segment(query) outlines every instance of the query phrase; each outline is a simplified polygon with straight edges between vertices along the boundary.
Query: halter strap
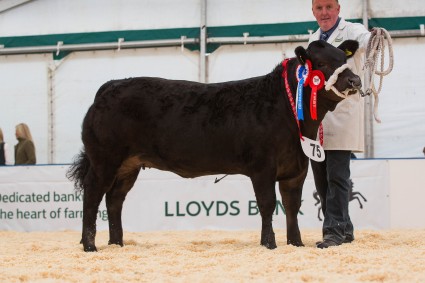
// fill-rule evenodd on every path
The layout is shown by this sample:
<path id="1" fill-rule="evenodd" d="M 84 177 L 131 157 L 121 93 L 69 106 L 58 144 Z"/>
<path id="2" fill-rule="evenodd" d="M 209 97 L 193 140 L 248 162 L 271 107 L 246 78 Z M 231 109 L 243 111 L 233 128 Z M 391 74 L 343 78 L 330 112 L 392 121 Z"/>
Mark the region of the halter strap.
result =
<path id="1" fill-rule="evenodd" d="M 349 69 L 351 70 L 351 68 L 347 63 L 343 65 L 336 69 L 329 79 L 325 83 L 325 90 L 327 91 L 331 90 L 337 95 L 345 99 L 349 95 L 346 95 L 338 91 L 334 86 L 334 85 L 338 79 L 339 74 L 341 74 L 344 70 Z"/>

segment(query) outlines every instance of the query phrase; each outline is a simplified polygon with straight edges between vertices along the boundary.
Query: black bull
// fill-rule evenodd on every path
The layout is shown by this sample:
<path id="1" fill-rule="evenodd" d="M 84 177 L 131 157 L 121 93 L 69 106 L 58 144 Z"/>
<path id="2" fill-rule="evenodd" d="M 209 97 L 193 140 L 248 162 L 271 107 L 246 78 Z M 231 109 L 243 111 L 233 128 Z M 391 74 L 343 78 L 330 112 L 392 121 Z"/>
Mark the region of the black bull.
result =
<path id="1" fill-rule="evenodd" d="M 85 147 L 67 173 L 68 178 L 75 181 L 75 187 L 84 191 L 82 242 L 85 251 L 95 251 L 96 219 L 99 204 L 105 194 L 109 223 L 109 244 L 123 245 L 123 234 L 121 216 L 124 199 L 134 184 L 141 168 L 149 167 L 173 172 L 185 178 L 216 174 L 243 174 L 251 179 L 262 220 L 261 244 L 270 249 L 277 247 L 272 226 L 272 217 L 276 203 L 275 182 L 279 181 L 279 188 L 286 214 L 287 234 L 287 243 L 297 246 L 303 246 L 298 225 L 297 215 L 301 205 L 302 187 L 308 171 L 308 159 L 304 154 L 300 145 L 299 130 L 290 104 L 282 75 L 285 68 L 280 64 L 268 75 L 243 80 L 212 84 L 144 77 L 110 81 L 104 84 L 97 93 L 93 104 L 89 109 L 82 124 L 82 140 Z M 295 49 L 296 57 L 287 62 L 287 71 L 290 90 L 295 97 L 297 83 L 296 70 L 300 63 L 311 60 L 313 69 L 322 71 L 326 80 L 356 52 L 359 44 L 355 41 L 346 41 L 337 48 L 323 41 L 318 41 L 310 44 L 307 50 L 300 46 Z M 326 92 L 324 88 L 318 92 L 317 107 L 317 120 L 312 120 L 309 113 L 310 87 L 305 87 L 304 94 L 305 121 L 300 121 L 300 129 L 303 135 L 315 140 L 320 122 L 328 111 L 334 110 L 338 102 L 343 99 L 331 90 Z M 339 76 L 334 86 L 341 91 L 361 86 L 360 78 L 346 68 Z"/>

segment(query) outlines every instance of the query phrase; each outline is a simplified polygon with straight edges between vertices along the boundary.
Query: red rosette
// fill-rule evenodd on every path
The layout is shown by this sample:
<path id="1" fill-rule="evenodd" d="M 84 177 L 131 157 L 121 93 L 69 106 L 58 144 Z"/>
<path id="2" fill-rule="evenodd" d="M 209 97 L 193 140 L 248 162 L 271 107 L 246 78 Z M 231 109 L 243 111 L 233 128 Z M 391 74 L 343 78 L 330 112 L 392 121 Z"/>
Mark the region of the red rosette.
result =
<path id="1" fill-rule="evenodd" d="M 324 87 L 325 82 L 325 78 L 324 73 L 318 70 L 314 70 L 312 71 L 311 72 L 310 79 L 308 82 L 310 86 L 312 89 L 315 88 L 318 90 L 319 90 Z"/>
<path id="2" fill-rule="evenodd" d="M 313 120 L 317 120 L 317 91 L 324 87 L 325 82 L 325 78 L 323 73 L 321 71 L 317 70 L 313 70 L 310 75 L 310 79 L 308 83 L 312 90 L 311 92 L 310 103 L 310 111 L 311 117 Z"/>

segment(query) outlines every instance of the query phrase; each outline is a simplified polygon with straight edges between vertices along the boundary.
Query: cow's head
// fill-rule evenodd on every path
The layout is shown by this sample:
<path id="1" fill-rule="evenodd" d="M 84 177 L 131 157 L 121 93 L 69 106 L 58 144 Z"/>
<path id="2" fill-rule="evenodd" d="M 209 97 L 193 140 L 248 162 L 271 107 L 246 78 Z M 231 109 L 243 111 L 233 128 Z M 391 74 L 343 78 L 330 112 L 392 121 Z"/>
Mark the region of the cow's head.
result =
<path id="1" fill-rule="evenodd" d="M 307 50 L 300 46 L 296 48 L 295 53 L 300 63 L 304 65 L 309 59 L 312 65 L 312 69 L 321 71 L 324 75 L 327 85 L 319 91 L 319 94 L 325 94 L 328 99 L 335 101 L 341 101 L 348 95 L 356 93 L 357 91 L 361 89 L 361 81 L 360 77 L 354 74 L 345 64 L 347 63 L 347 59 L 353 57 L 359 46 L 359 42 L 352 40 L 345 40 L 338 48 L 322 40 L 310 42 Z"/>

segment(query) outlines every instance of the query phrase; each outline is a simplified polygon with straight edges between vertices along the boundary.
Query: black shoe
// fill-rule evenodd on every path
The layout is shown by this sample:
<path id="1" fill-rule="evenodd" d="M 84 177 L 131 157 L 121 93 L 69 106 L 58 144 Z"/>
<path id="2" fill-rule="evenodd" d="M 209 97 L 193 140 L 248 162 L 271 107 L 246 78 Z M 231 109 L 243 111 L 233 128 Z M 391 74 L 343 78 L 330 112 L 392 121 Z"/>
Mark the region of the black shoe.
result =
<path id="1" fill-rule="evenodd" d="M 354 239 L 352 238 L 348 238 L 350 239 L 346 238 L 343 242 L 344 243 L 350 243 L 354 241 Z M 314 244 L 316 244 L 316 246 L 323 242 L 324 241 L 318 241 Z"/>
<path id="2" fill-rule="evenodd" d="M 321 249 L 328 248 L 334 246 L 338 246 L 342 244 L 338 243 L 337 243 L 331 240 L 327 240 L 327 239 L 321 242 L 316 243 L 316 247 Z"/>
<path id="3" fill-rule="evenodd" d="M 346 235 L 343 243 L 350 243 L 354 241 L 354 236 L 352 235 Z"/>

